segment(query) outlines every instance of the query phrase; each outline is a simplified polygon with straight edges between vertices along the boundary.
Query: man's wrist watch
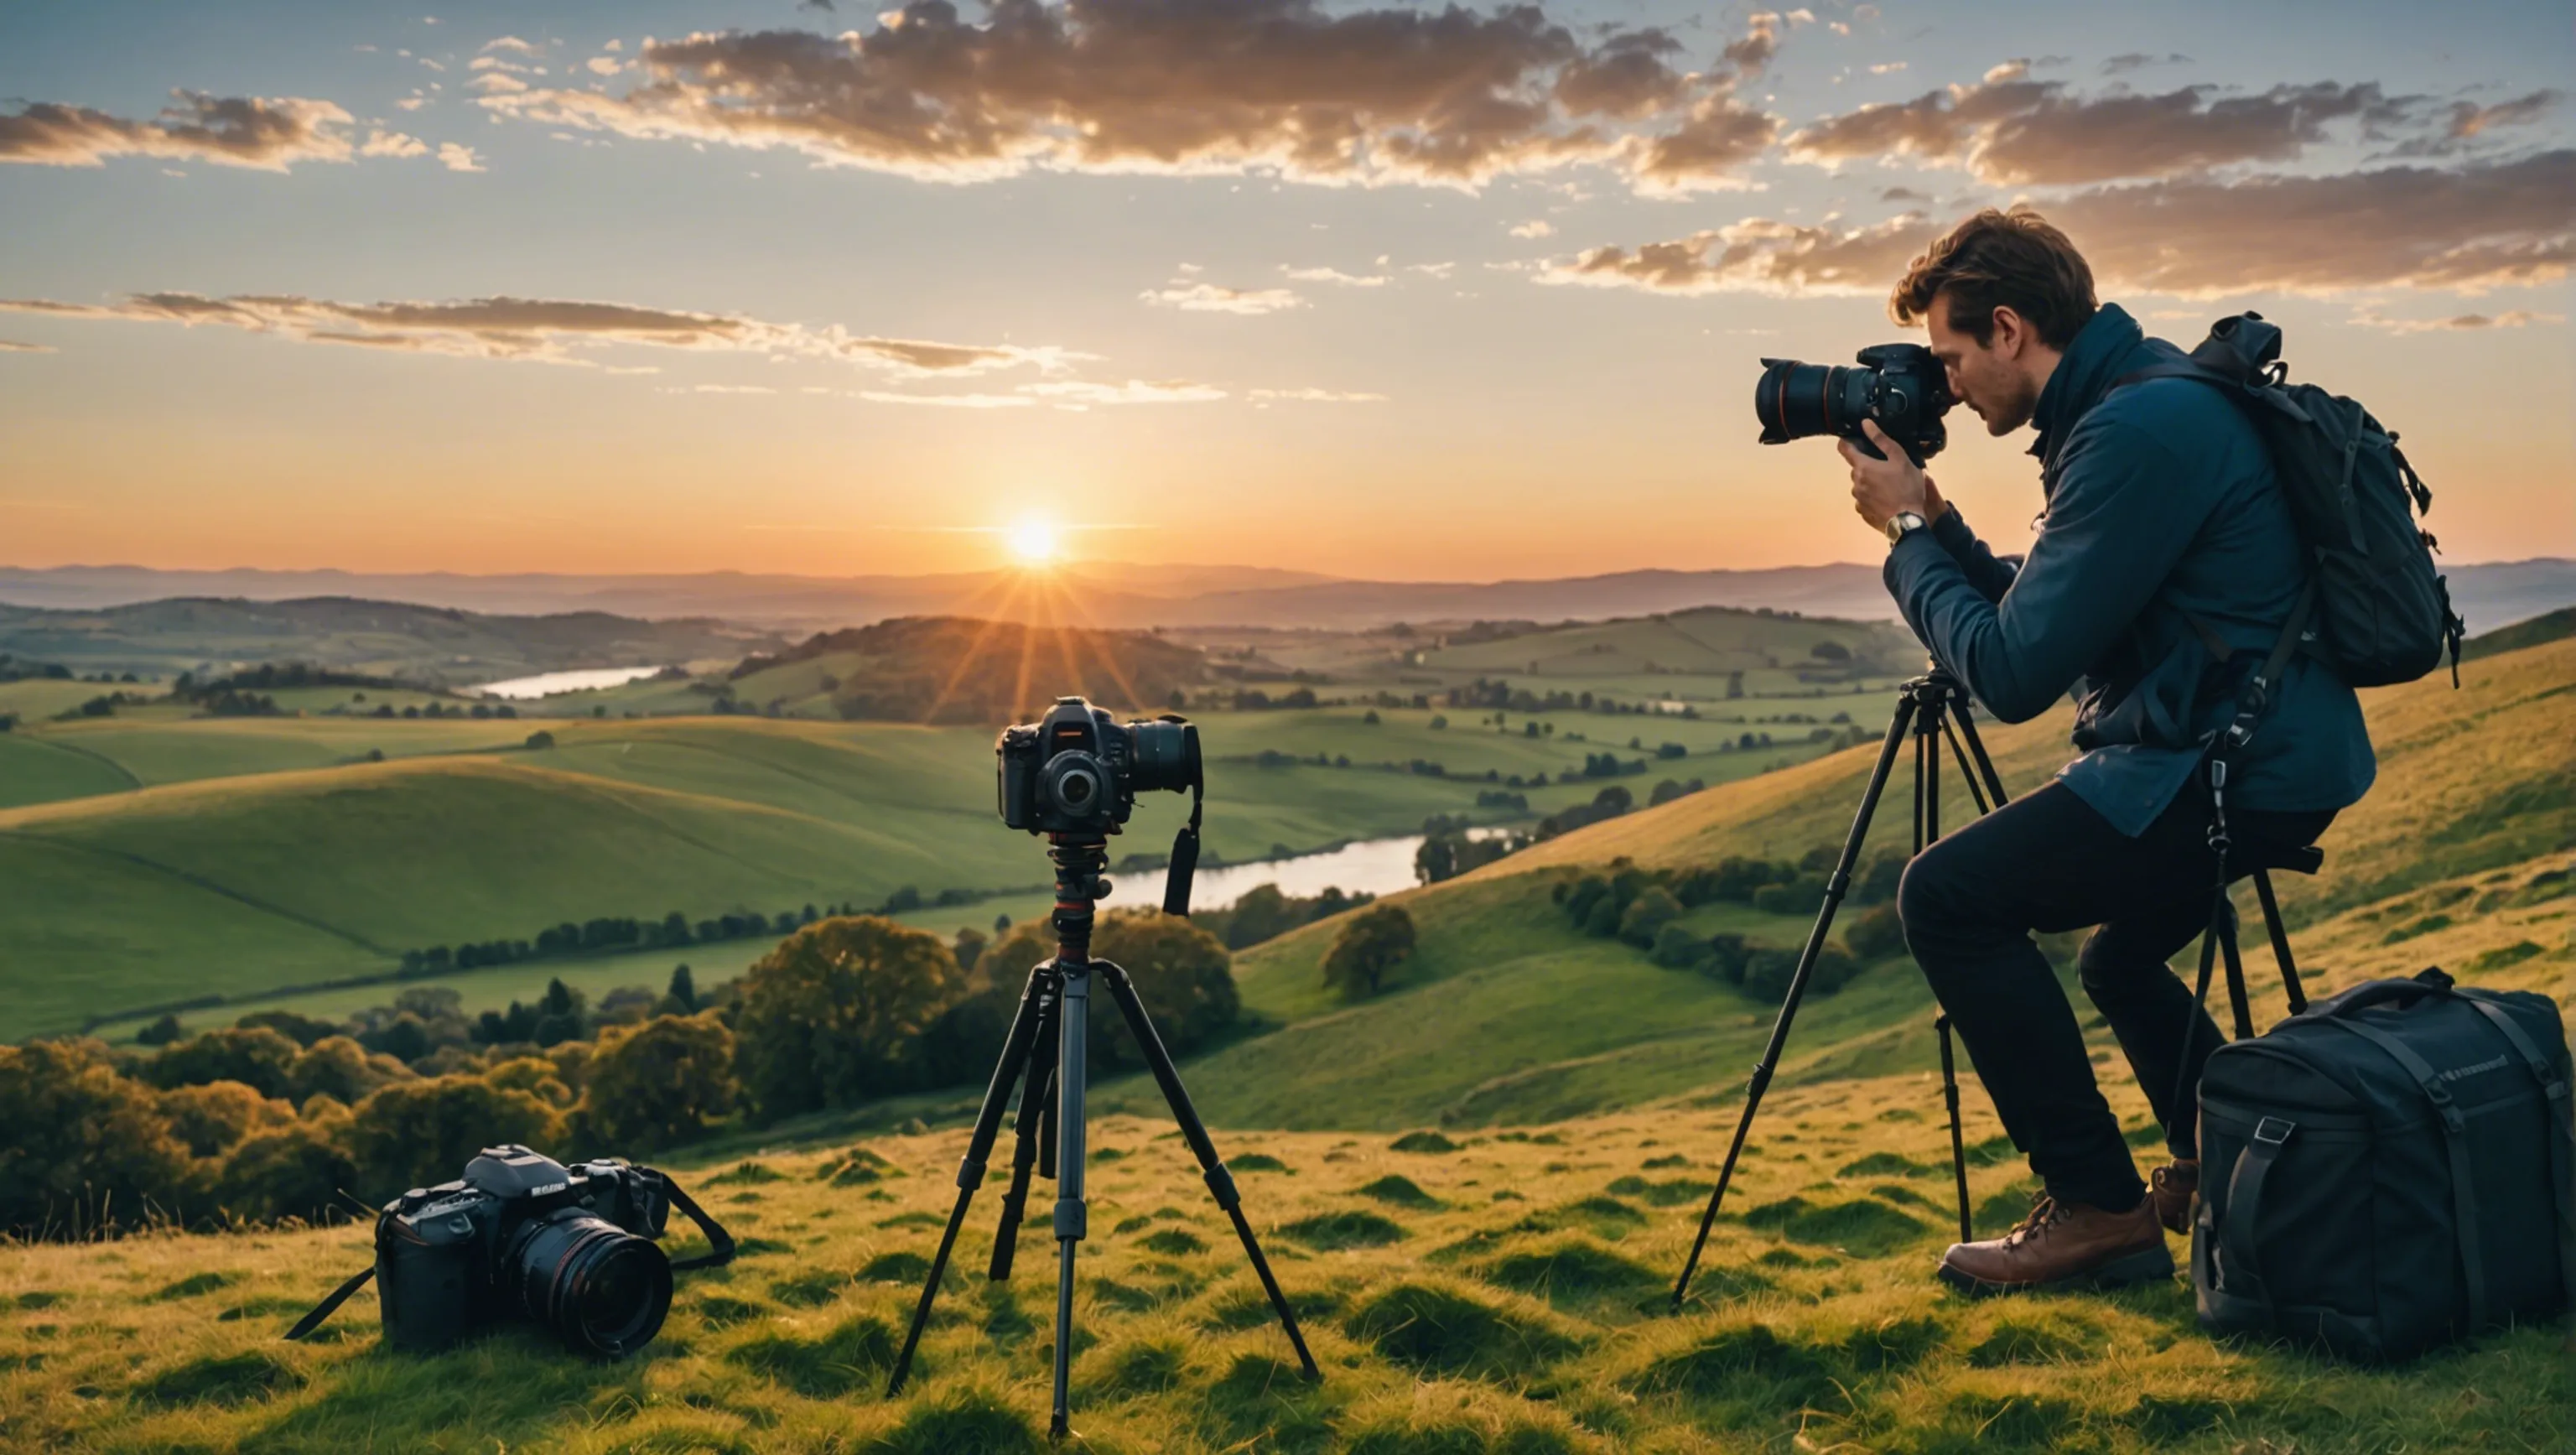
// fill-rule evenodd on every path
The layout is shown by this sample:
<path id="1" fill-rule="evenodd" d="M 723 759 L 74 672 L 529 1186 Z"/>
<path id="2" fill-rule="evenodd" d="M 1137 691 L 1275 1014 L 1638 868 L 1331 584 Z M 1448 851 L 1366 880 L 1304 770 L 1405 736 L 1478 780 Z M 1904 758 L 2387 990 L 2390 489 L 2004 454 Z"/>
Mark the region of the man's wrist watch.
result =
<path id="1" fill-rule="evenodd" d="M 1897 544 L 1909 533 L 1913 531 L 1928 528 L 1928 522 L 1922 513 L 1911 511 L 1901 511 L 1890 517 L 1885 527 L 1885 533 L 1891 546 Z"/>

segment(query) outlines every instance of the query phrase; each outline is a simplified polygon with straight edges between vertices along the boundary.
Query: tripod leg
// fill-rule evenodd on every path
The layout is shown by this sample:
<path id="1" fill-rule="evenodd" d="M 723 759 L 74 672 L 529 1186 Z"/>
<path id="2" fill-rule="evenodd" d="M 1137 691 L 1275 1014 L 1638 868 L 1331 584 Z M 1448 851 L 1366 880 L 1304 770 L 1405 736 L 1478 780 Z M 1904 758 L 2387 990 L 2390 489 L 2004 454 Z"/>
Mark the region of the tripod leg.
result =
<path id="1" fill-rule="evenodd" d="M 1839 903 L 1845 895 L 1873 815 L 1902 744 L 1912 724 L 1916 707 L 1910 694 L 1899 700 L 1867 787 L 1815 923 L 1796 968 L 1763 1053 L 1748 1081 L 1745 1105 L 1691 1249 L 1671 1296 L 1671 1307 L 1679 1312 L 1764 1094 L 1778 1064 L 1803 993 Z"/>
<path id="2" fill-rule="evenodd" d="M 2178 1043 L 2181 1048 L 2175 1083 L 2167 1109 L 2166 1121 L 2169 1137 L 2171 1129 L 2181 1118 L 2190 1117 L 2196 1122 L 2196 1098 L 2192 1096 L 2191 1049 L 2197 1038 L 2197 1029 L 2213 976 L 2219 931 L 2218 912 L 2214 908 L 2211 926 L 2204 933 L 2193 997 L 2185 1016 Z M 2197 1148 L 2197 1130 L 2195 1124 L 2194 1144 Z"/>
<path id="3" fill-rule="evenodd" d="M 956 1178 L 959 1191 L 936 1252 L 926 1282 L 889 1382 L 887 1396 L 892 1399 L 902 1389 L 973 1195 L 983 1178 L 988 1158 L 1015 1083 L 1023 1077 L 1038 1021 L 1042 980 L 1051 973 L 1046 966 L 1032 972 L 1008 1034 Z"/>
<path id="4" fill-rule="evenodd" d="M 1024 1221 L 1032 1171 L 1050 1128 L 1048 1106 L 1055 1093 L 1054 1072 L 1055 1045 L 1050 1037 L 1055 1014 L 1053 996 L 1046 996 L 1022 1085 L 1016 1122 L 1012 1177 L 1002 1200 L 1000 1220 L 988 1271 L 990 1281 L 1008 1280 L 1015 1256 L 1018 1230 Z"/>
<path id="5" fill-rule="evenodd" d="M 1093 963 L 1125 1018 L 1132 1035 L 1161 1090 L 1218 1206 L 1227 1214 L 1301 1364 L 1307 1379 L 1321 1379 L 1320 1372 L 1303 1338 L 1293 1312 L 1270 1267 L 1241 1208 L 1240 1195 L 1182 1085 L 1174 1066 L 1127 974 L 1118 966 L 1105 962 Z"/>
<path id="6" fill-rule="evenodd" d="M 2293 1015 L 2305 1013 L 2307 1001 L 2291 951 L 2285 927 L 2267 870 L 2257 868 L 2252 876 L 2275 959 L 2282 975 L 2287 1002 Z"/>
<path id="7" fill-rule="evenodd" d="M 1975 726 L 1971 700 L 1963 690 L 1956 693 L 1955 709 L 1951 715 L 1957 731 L 1964 737 L 1972 759 L 1985 784 L 1988 798 L 1997 807 L 2009 801 L 2001 780 Z"/>
<path id="8" fill-rule="evenodd" d="M 2252 1039 L 2255 1033 L 2250 1008 L 2250 999 L 2238 938 L 2238 922 L 2232 901 L 2222 900 L 2220 916 L 2225 926 L 2220 945 L 2223 955 L 2236 1039 Z"/>
<path id="9" fill-rule="evenodd" d="M 1087 964 L 1061 965 L 1063 985 L 1059 1001 L 1059 1050 L 1057 1060 L 1057 1198 L 1054 1208 L 1054 1229 L 1060 1251 L 1053 1371 L 1051 1437 L 1060 1439 L 1069 1433 L 1069 1377 L 1077 1249 L 1086 1232 L 1084 1099 L 1086 1094 L 1087 1013 L 1091 975 Z"/>
<path id="10" fill-rule="evenodd" d="M 1970 1197 L 1965 1165 L 1960 1093 L 1956 1076 L 1952 1042 L 1951 1024 L 1946 1014 L 1936 1019 L 1944 1093 L 1953 1152 L 1961 1243 L 1973 1241 L 1973 1226 L 1970 1207 Z"/>
<path id="11" fill-rule="evenodd" d="M 1945 716 L 1944 736 L 1959 767 L 1963 781 L 1967 783 L 1980 816 L 1992 812 L 2000 803 L 1989 798 L 1984 786 L 1979 780 L 1957 731 Z M 1963 715 L 1965 710 L 1963 704 L 1957 711 Z"/>

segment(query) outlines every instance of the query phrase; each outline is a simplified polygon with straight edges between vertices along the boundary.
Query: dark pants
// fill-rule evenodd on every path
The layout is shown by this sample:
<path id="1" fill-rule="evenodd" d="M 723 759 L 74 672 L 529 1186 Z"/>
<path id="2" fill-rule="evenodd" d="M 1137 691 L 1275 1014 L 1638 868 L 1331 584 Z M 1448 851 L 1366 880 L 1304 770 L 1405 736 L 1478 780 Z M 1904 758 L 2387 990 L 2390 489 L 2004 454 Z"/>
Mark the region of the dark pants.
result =
<path id="1" fill-rule="evenodd" d="M 2007 1132 L 2055 1198 L 2121 1212 L 2135 1207 L 2144 1191 L 2121 1131 L 2097 1085 L 2074 1012 L 2032 934 L 2098 926 L 2079 953 L 2080 982 L 2117 1037 L 2177 1157 L 2195 1157 L 2195 1096 L 2178 1110 L 2168 1104 L 2186 1062 L 2192 1088 L 2221 1034 L 2206 1012 L 2191 1015 L 2191 990 L 2165 963 L 2208 925 L 2213 877 L 2207 788 L 2196 779 L 2141 836 L 2126 838 L 2062 783 L 2053 782 L 1937 841 L 1911 862 L 1901 882 L 1899 908 L 1908 945 L 1961 1037 Z M 2236 864 L 2249 867 L 2274 850 L 2309 845 L 2335 817 L 2333 811 L 2274 813 L 2230 809 Z"/>

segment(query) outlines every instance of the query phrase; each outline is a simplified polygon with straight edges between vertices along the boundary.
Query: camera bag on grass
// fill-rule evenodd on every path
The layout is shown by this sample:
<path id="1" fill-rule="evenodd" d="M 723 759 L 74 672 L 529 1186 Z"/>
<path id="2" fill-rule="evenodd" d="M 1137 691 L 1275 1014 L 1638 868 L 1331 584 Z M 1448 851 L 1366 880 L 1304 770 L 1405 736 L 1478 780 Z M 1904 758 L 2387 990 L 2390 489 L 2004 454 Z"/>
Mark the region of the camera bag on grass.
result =
<path id="1" fill-rule="evenodd" d="M 2281 1022 L 2260 1038 L 2227 1043 L 2209 1056 L 2200 1087 L 2201 1201 L 2192 1232 L 2191 1266 L 2201 1324 L 2212 1332 L 2289 1338 L 2356 1361 L 2395 1361 L 2496 1326 L 2565 1314 L 2576 1272 L 2576 1133 L 2570 1127 L 2570 1062 L 2559 1010 L 2546 996 L 2459 987 L 2437 969 L 2412 978 L 2368 981 Z"/>

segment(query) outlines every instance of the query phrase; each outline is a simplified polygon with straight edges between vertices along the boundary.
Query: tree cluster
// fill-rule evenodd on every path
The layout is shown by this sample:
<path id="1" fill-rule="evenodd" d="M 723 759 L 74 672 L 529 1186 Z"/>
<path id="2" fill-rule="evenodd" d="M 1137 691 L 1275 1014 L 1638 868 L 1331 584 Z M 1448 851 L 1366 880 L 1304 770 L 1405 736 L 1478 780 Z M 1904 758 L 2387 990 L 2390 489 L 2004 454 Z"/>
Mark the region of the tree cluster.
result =
<path id="1" fill-rule="evenodd" d="M 1300 927 L 1369 904 L 1375 896 L 1365 893 L 1348 893 L 1332 886 L 1311 897 L 1288 896 L 1273 883 L 1254 886 L 1225 908 L 1197 911 L 1191 919 L 1223 942 L 1230 951 L 1248 948 Z"/>
<path id="2" fill-rule="evenodd" d="M 561 1155 L 637 1155 L 682 1145 L 735 1118 L 757 1126 L 803 1112 L 845 1108 L 886 1095 L 981 1080 L 1017 1006 L 1027 968 L 1053 951 L 1052 932 L 1036 924 L 1008 931 L 968 969 L 940 938 L 879 917 L 853 915 L 804 925 L 738 979 L 702 991 L 684 964 L 660 993 L 634 986 L 591 999 L 557 979 L 537 1001 L 469 1017 L 453 988 L 418 986 L 343 1022 L 271 1010 L 192 1036 L 168 1017 L 133 1051 L 82 1038 L 0 1049 L 0 1236 L 79 1237 L 163 1222 L 188 1227 L 360 1215 L 407 1188 L 453 1177 L 481 1146 L 511 1140 Z M 1201 925 L 1144 911 L 1116 911 L 1098 922 L 1093 952 L 1126 968 L 1169 1050 L 1184 1055 L 1226 1031 L 1241 1015 L 1227 947 Z M 1090 1022 L 1091 1055 L 1108 1074 L 1141 1064 L 1126 1026 L 1103 995 Z"/>
<path id="3" fill-rule="evenodd" d="M 1570 806 L 1542 819 L 1537 827 L 1536 838 L 1544 841 L 1592 824 L 1624 815 L 1634 807 L 1634 795 L 1623 785 L 1613 784 L 1600 789 L 1589 803 Z"/>
<path id="4" fill-rule="evenodd" d="M 1691 909 L 1714 902 L 1734 902 L 1771 913 L 1811 915 L 1820 907 L 1836 851 L 1822 848 L 1793 863 L 1730 856 L 1713 865 L 1650 871 L 1621 859 L 1607 871 L 1558 882 L 1552 895 L 1575 928 L 1595 937 L 1614 938 L 1644 951 L 1660 967 L 1695 971 L 1737 986 L 1764 1000 L 1784 995 L 1797 962 L 1797 950 L 1762 946 L 1733 933 L 1702 935 L 1677 922 Z M 1841 946 L 1824 946 L 1810 975 L 1809 991 L 1831 995 L 1867 965 L 1903 952 L 1904 940 L 1892 899 L 1905 862 L 1901 854 L 1872 857 L 1845 899 L 1861 911 L 1844 923 Z"/>

